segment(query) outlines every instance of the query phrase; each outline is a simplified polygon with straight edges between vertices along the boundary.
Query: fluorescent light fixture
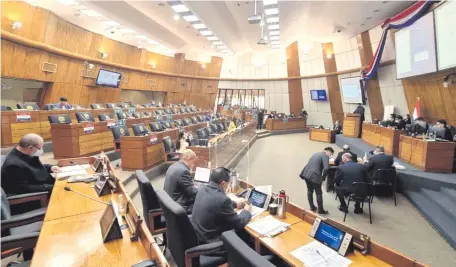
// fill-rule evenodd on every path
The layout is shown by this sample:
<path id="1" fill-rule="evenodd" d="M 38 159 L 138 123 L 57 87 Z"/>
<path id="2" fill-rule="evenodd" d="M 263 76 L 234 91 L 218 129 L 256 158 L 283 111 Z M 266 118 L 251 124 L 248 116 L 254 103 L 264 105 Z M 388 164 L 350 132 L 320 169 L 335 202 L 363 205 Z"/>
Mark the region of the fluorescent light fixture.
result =
<path id="1" fill-rule="evenodd" d="M 279 35 L 280 35 L 280 31 L 270 31 L 269 34 L 270 36 Z"/>
<path id="2" fill-rule="evenodd" d="M 270 17 L 266 19 L 268 23 L 278 23 L 279 21 L 279 17 Z"/>
<path id="3" fill-rule="evenodd" d="M 154 45 L 158 45 L 159 43 L 153 40 L 148 40 L 147 43 L 150 44 Z"/>
<path id="4" fill-rule="evenodd" d="M 12 29 L 15 30 L 19 30 L 22 26 L 22 22 L 18 21 L 14 21 L 12 24 Z"/>
<path id="5" fill-rule="evenodd" d="M 274 40 L 276 41 L 271 41 L 271 44 L 274 45 L 280 45 L 280 41 L 278 40 Z"/>
<path id="6" fill-rule="evenodd" d="M 269 9 L 265 9 L 264 11 L 266 15 L 273 15 L 278 14 L 279 11 L 278 8 L 273 8 Z"/>
<path id="7" fill-rule="evenodd" d="M 65 5 L 71 6 L 74 5 L 78 5 L 78 2 L 77 2 L 73 0 L 59 0 L 59 2 Z"/>
<path id="8" fill-rule="evenodd" d="M 268 5 L 273 5 L 278 3 L 278 0 L 263 0 L 263 5 L 267 6 Z"/>
<path id="9" fill-rule="evenodd" d="M 213 33 L 211 31 L 207 30 L 203 30 L 199 32 L 204 36 L 212 35 Z"/>
<path id="10" fill-rule="evenodd" d="M 199 20 L 198 17 L 197 17 L 194 15 L 186 15 L 188 16 L 183 16 L 183 19 L 189 22 L 197 21 Z"/>
<path id="11" fill-rule="evenodd" d="M 120 23 L 116 23 L 118 22 L 107 20 L 109 21 L 102 21 L 103 24 L 107 26 L 115 27 L 116 26 L 120 26 Z"/>
<path id="12" fill-rule="evenodd" d="M 81 13 L 87 16 L 92 17 L 97 17 L 102 15 L 97 12 L 93 10 L 87 9 L 83 10 L 80 10 Z"/>
<path id="13" fill-rule="evenodd" d="M 222 50 L 227 49 L 227 46 L 225 45 L 220 45 L 222 46 L 217 46 L 217 48 Z"/>
<path id="14" fill-rule="evenodd" d="M 263 38 L 266 42 L 268 40 L 268 36 L 264 36 Z"/>
<path id="15" fill-rule="evenodd" d="M 136 32 L 136 31 L 133 30 L 128 28 L 123 28 L 118 31 L 125 34 L 132 34 Z"/>
<path id="16" fill-rule="evenodd" d="M 211 43 L 216 46 L 222 45 L 224 44 L 220 41 L 216 41 Z"/>
<path id="17" fill-rule="evenodd" d="M 192 24 L 192 26 L 196 29 L 205 29 L 206 27 L 204 24 L 200 23 L 195 23 L 197 24 Z"/>
<path id="18" fill-rule="evenodd" d="M 191 11 L 183 4 L 179 4 L 177 5 L 172 5 L 171 7 L 175 12 L 180 13 Z"/>
<path id="19" fill-rule="evenodd" d="M 211 36 L 207 37 L 208 40 L 213 41 L 217 41 L 218 39 L 218 38 L 214 36 Z"/>
<path id="20" fill-rule="evenodd" d="M 271 24 L 273 25 L 268 25 L 268 29 L 271 30 L 278 30 L 280 28 L 279 24 Z"/>
<path id="21" fill-rule="evenodd" d="M 271 41 L 276 40 L 280 40 L 280 36 L 271 36 L 270 39 Z"/>
<path id="22" fill-rule="evenodd" d="M 263 19 L 262 21 L 261 19 L 260 26 L 264 26 L 265 23 Z"/>
<path id="23" fill-rule="evenodd" d="M 272 48 L 275 49 L 280 49 L 280 45 L 273 45 Z"/>
<path id="24" fill-rule="evenodd" d="M 173 16 L 173 19 L 176 21 L 180 19 L 180 16 L 176 14 L 176 15 Z"/>
<path id="25" fill-rule="evenodd" d="M 229 53 L 232 52 L 228 49 L 223 49 L 225 50 L 221 50 L 221 52 L 225 53 Z"/>
<path id="26" fill-rule="evenodd" d="M 148 37 L 144 35 L 136 35 L 135 38 L 139 39 L 143 39 L 144 40 L 148 39 Z"/>

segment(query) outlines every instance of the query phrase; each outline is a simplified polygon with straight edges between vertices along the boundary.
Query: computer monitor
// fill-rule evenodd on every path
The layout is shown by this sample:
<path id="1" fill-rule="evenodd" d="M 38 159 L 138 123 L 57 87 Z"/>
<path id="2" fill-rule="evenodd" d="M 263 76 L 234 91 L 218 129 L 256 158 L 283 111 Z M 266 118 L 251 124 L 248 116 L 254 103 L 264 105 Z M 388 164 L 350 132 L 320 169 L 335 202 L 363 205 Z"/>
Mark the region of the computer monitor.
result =
<path id="1" fill-rule="evenodd" d="M 416 121 L 414 127 L 414 132 L 417 134 L 422 134 L 426 132 L 427 128 L 427 123 L 423 121 Z"/>
<path id="2" fill-rule="evenodd" d="M 434 126 L 432 126 L 431 128 L 430 126 L 429 133 L 432 134 L 430 133 L 435 134 L 436 138 L 439 138 L 444 139 L 445 137 L 445 133 L 446 129 L 445 128 L 441 128 Z"/>
<path id="3" fill-rule="evenodd" d="M 352 239 L 352 235 L 328 223 L 321 218 L 317 217 L 314 222 L 314 223 L 310 232 L 310 236 L 332 249 L 338 252 L 340 255 L 345 256 L 347 252 L 351 246 L 350 246 Z"/>
<path id="4" fill-rule="evenodd" d="M 411 133 L 413 130 L 413 128 L 411 124 L 407 124 L 406 123 L 405 128 L 406 133 Z"/>
<path id="5" fill-rule="evenodd" d="M 248 200 L 252 205 L 266 210 L 268 208 L 271 196 L 265 193 L 252 189 L 248 197 Z"/>
<path id="6" fill-rule="evenodd" d="M 194 179 L 194 181 L 204 183 L 208 183 L 210 178 L 211 171 L 212 170 L 208 168 L 196 167 Z"/>

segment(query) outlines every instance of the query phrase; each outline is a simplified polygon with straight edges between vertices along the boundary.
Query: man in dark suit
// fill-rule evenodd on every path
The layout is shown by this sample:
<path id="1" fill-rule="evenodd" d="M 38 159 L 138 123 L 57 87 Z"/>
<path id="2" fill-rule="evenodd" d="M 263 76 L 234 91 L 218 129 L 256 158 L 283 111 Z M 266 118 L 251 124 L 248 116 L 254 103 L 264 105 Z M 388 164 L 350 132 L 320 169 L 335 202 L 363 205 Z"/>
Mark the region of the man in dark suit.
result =
<path id="1" fill-rule="evenodd" d="M 55 181 L 51 174 L 52 173 L 61 171 L 59 167 L 47 164 L 42 164 L 39 158 L 43 153 L 43 146 L 44 142 L 41 136 L 31 133 L 32 134 L 27 134 L 22 137 L 17 147 L 13 148 L 6 158 L 1 169 L 1 185 L 6 194 L 19 194 L 39 192 L 52 192 L 53 186 Z"/>
<path id="2" fill-rule="evenodd" d="M 393 167 L 394 161 L 393 156 L 385 154 L 384 151 L 384 147 L 380 146 L 377 146 L 373 153 L 375 153 L 373 157 L 369 158 L 368 162 L 364 164 L 368 172 L 370 177 L 379 169 L 392 169 Z"/>
<path id="3" fill-rule="evenodd" d="M 343 165 L 342 156 L 343 154 L 347 153 L 351 154 L 353 163 L 354 162 L 357 162 L 357 154 L 354 153 L 350 151 L 350 146 L 346 144 L 343 147 L 343 151 L 339 152 L 334 162 L 335 167 L 336 166 L 338 166 L 342 163 Z"/>
<path id="4" fill-rule="evenodd" d="M 333 130 L 337 133 L 335 134 L 340 134 L 342 130 L 342 126 L 341 126 L 339 121 L 337 120 L 334 125 L 333 128 Z"/>
<path id="5" fill-rule="evenodd" d="M 262 129 L 264 115 L 263 110 L 260 109 L 257 115 L 257 129 L 260 130 Z"/>
<path id="6" fill-rule="evenodd" d="M 358 105 L 354 112 L 352 113 L 357 114 L 361 115 L 360 116 L 360 128 L 359 137 L 361 137 L 362 129 L 363 122 L 365 121 L 365 110 L 361 103 L 358 103 Z"/>
<path id="7" fill-rule="evenodd" d="M 339 199 L 340 203 L 339 210 L 344 212 L 348 212 L 348 210 L 344 197 L 347 194 L 354 193 L 354 189 L 353 182 L 368 182 L 368 174 L 365 168 L 360 164 L 356 163 L 352 161 L 352 155 L 349 153 L 344 153 L 342 157 L 343 163 L 338 169 L 336 173 L 335 179 L 337 195 Z M 355 214 L 362 213 L 362 210 L 359 202 L 355 202 Z"/>
<path id="8" fill-rule="evenodd" d="M 233 230 L 243 232 L 244 228 L 251 218 L 251 204 L 240 205 L 230 199 L 225 193 L 229 186 L 230 174 L 229 170 L 220 166 L 211 173 L 209 185 L 200 188 L 195 201 L 191 221 L 196 232 L 198 239 L 201 243 L 209 243 L 219 241 L 222 233 L 226 231 Z M 236 206 L 243 210 L 238 214 L 234 209 Z"/>
<path id="9" fill-rule="evenodd" d="M 198 191 L 195 185 L 194 185 L 190 171 L 193 169 L 198 158 L 197 159 L 196 153 L 189 149 L 185 149 L 182 154 L 181 160 L 175 163 L 169 167 L 167 171 L 163 190 L 164 189 L 172 199 L 186 209 L 187 213 L 190 214 L 192 213 L 193 205 L 196 195 Z"/>
<path id="10" fill-rule="evenodd" d="M 305 180 L 307 187 L 307 193 L 309 205 L 312 211 L 316 211 L 320 214 L 325 214 L 329 213 L 323 208 L 323 202 L 321 185 L 324 177 L 329 169 L 329 157 L 333 155 L 334 151 L 331 147 L 326 147 L 323 152 L 320 152 L 313 154 L 308 163 L 304 168 L 300 174 L 301 179 Z M 318 210 L 315 206 L 313 200 L 313 193 L 315 191 L 316 195 Z"/>

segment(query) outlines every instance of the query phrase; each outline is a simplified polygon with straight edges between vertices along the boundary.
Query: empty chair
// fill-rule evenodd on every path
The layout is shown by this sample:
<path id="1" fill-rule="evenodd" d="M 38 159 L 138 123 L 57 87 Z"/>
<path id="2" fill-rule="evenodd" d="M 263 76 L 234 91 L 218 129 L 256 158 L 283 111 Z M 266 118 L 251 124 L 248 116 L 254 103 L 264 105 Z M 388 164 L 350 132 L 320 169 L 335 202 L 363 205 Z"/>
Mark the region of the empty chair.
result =
<path id="1" fill-rule="evenodd" d="M 181 113 L 188 113 L 185 107 L 181 107 L 180 109 Z"/>
<path id="2" fill-rule="evenodd" d="M 183 121 L 183 125 L 186 126 L 188 126 L 192 124 L 191 119 L 189 118 L 185 118 Z"/>
<path id="3" fill-rule="evenodd" d="M 199 122 L 204 122 L 205 119 L 204 118 L 202 115 L 197 115 L 199 116 L 196 116 Z"/>
<path id="4" fill-rule="evenodd" d="M 119 104 L 121 108 L 129 108 L 131 105 L 128 103 L 121 103 Z"/>
<path id="5" fill-rule="evenodd" d="M 199 121 L 197 117 L 195 116 L 191 118 L 193 124 L 195 124 L 199 123 Z"/>
<path id="6" fill-rule="evenodd" d="M 164 128 L 169 129 L 173 128 L 172 127 L 172 124 L 168 121 L 162 121 L 161 124 Z"/>
<path id="7" fill-rule="evenodd" d="M 111 127 L 111 132 L 112 130 L 115 146 L 116 149 L 120 149 L 120 137 L 123 136 L 130 136 L 130 133 L 128 129 L 125 125 L 121 126 L 115 126 Z"/>
<path id="8" fill-rule="evenodd" d="M 163 111 L 161 110 L 155 110 L 156 115 L 163 115 Z"/>
<path id="9" fill-rule="evenodd" d="M 219 124 L 216 124 L 216 126 L 218 130 L 218 132 L 224 132 L 224 128 L 221 123 L 217 123 Z"/>
<path id="10" fill-rule="evenodd" d="M 172 140 L 170 136 L 166 136 L 162 138 L 163 145 L 164 143 L 165 152 L 167 155 L 167 161 L 176 161 L 180 159 L 180 157 L 181 153 L 178 153 L 176 149 L 175 145 Z"/>
<path id="11" fill-rule="evenodd" d="M 143 112 L 144 117 L 148 117 L 152 116 L 152 113 L 150 112 Z"/>
<path id="12" fill-rule="evenodd" d="M 211 127 L 206 127 L 204 128 L 205 130 L 208 134 L 209 135 L 213 135 L 214 133 L 214 132 Z"/>
<path id="13" fill-rule="evenodd" d="M 151 104 L 145 103 L 147 104 L 143 104 L 143 107 L 147 108 L 151 108 L 152 107 Z"/>
<path id="14" fill-rule="evenodd" d="M 160 132 L 164 130 L 162 126 L 159 122 L 151 122 L 149 125 L 150 128 L 152 132 Z"/>
<path id="15" fill-rule="evenodd" d="M 169 110 L 171 109 L 165 109 L 164 112 L 166 114 L 171 114 L 173 113 Z"/>
<path id="16" fill-rule="evenodd" d="M 373 197 L 372 192 L 372 184 L 361 182 L 354 182 L 353 184 L 355 188 L 354 189 L 354 193 L 352 193 L 348 196 L 347 211 L 344 216 L 344 220 L 343 221 L 345 222 L 346 217 L 349 207 L 351 201 L 359 202 L 361 203 L 361 207 L 363 210 L 364 202 L 368 202 L 369 212 L 370 224 L 372 224 L 371 207 L 371 198 Z"/>
<path id="17" fill-rule="evenodd" d="M 75 115 L 79 123 L 84 122 L 94 122 L 95 120 L 92 114 L 87 112 L 76 112 Z"/>
<path id="18" fill-rule="evenodd" d="M 45 104 L 43 108 L 45 110 L 52 110 L 56 109 L 55 105 L 53 104 Z"/>
<path id="19" fill-rule="evenodd" d="M 180 119 L 176 120 L 174 120 L 174 124 L 178 127 L 180 127 L 184 126 L 183 121 Z"/>
<path id="20" fill-rule="evenodd" d="M 216 124 L 210 124 L 210 127 L 214 133 L 220 132 L 219 131 L 219 130 Z"/>
<path id="21" fill-rule="evenodd" d="M 48 119 L 51 124 L 71 124 L 72 122 L 72 121 L 68 114 L 62 114 L 60 115 L 52 115 L 48 116 Z"/>
<path id="22" fill-rule="evenodd" d="M 373 201 L 373 197 L 375 196 L 376 188 L 378 187 L 383 188 L 388 187 L 392 190 L 395 206 L 397 206 L 396 199 L 396 185 L 397 179 L 396 170 L 394 169 L 378 169 L 378 170 L 374 172 L 371 179 L 373 191 L 373 195 L 371 201 L 372 203 Z"/>
<path id="23" fill-rule="evenodd" d="M 142 113 L 140 112 L 135 112 L 133 115 L 134 118 L 143 118 L 144 117 Z"/>
<path id="24" fill-rule="evenodd" d="M 103 109 L 103 105 L 102 104 L 92 103 L 94 104 L 90 104 L 90 107 L 93 109 Z"/>
<path id="25" fill-rule="evenodd" d="M 198 138 L 201 139 L 207 139 L 208 134 L 207 134 L 205 130 L 204 132 L 204 128 L 200 128 L 202 129 L 198 129 L 196 130 Z"/>
<path id="26" fill-rule="evenodd" d="M 18 109 L 24 109 L 32 111 L 33 110 L 40 110 L 39 106 L 35 103 L 18 103 L 17 106 Z"/>
<path id="27" fill-rule="evenodd" d="M 150 134 L 146 127 L 143 123 L 139 123 L 141 124 L 133 124 L 132 126 L 133 132 L 135 136 L 142 136 Z"/>
<path id="28" fill-rule="evenodd" d="M 187 107 L 186 109 L 185 107 L 186 113 L 191 113 L 192 112 L 191 108 Z"/>
<path id="29" fill-rule="evenodd" d="M 172 110 L 173 115 L 174 114 L 179 114 L 180 113 L 178 109 L 174 108 Z"/>
<path id="30" fill-rule="evenodd" d="M 108 108 L 112 108 L 113 109 L 117 107 L 118 106 L 114 103 L 106 103 L 106 107 Z"/>
<path id="31" fill-rule="evenodd" d="M 1 105 L 1 111 L 10 111 L 13 109 L 11 107 L 3 105 Z"/>
<path id="32" fill-rule="evenodd" d="M 114 115 L 110 114 L 100 114 L 98 115 L 99 121 L 113 120 L 114 119 Z"/>
<path id="33" fill-rule="evenodd" d="M 215 255 L 214 253 L 223 249 L 223 242 L 216 242 L 208 244 L 199 245 L 195 231 L 186 212 L 182 206 L 173 201 L 165 191 L 161 190 L 156 192 L 166 220 L 167 245 L 170 252 L 178 267 L 187 267 L 186 262 L 191 263 L 192 267 L 213 267 L 218 266 L 226 262 L 225 257 L 211 256 L 205 256 L 209 254 Z"/>
<path id="34" fill-rule="evenodd" d="M 196 108 L 194 107 L 190 107 L 191 112 L 196 112 Z"/>
<path id="35" fill-rule="evenodd" d="M 241 239 L 237 235 L 234 231 L 225 231 L 221 236 L 224 247 L 227 253 L 228 265 L 231 266 L 254 267 L 274 267 L 276 266 L 267 260 L 271 257 L 264 257 L 259 254 L 251 248 Z"/>

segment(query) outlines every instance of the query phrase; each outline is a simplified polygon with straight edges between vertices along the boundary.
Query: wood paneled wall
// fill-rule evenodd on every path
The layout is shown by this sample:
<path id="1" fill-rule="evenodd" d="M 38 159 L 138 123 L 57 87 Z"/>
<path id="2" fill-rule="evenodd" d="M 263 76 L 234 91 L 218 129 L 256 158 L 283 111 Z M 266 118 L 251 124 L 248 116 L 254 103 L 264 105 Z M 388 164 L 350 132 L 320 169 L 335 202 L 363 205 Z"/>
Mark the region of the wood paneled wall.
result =
<path id="1" fill-rule="evenodd" d="M 304 108 L 303 101 L 301 80 L 288 80 L 289 101 L 290 105 L 290 113 L 294 113 L 296 115 L 300 114 L 301 110 Z M 296 41 L 291 44 L 286 48 L 287 64 L 287 71 L 288 77 L 293 77 L 300 76 L 300 70 L 298 46 L 298 42 Z"/>
<path id="2" fill-rule="evenodd" d="M 343 122 L 344 115 L 341 97 L 340 87 L 338 77 L 339 76 L 334 75 L 326 77 L 328 89 L 328 96 L 330 104 L 331 112 L 333 123 L 338 119 L 342 124 Z M 322 43 L 322 49 L 325 71 L 327 73 L 332 73 L 337 72 L 337 67 L 335 59 L 334 51 L 332 43 Z"/>
<path id="3" fill-rule="evenodd" d="M 124 78 L 129 80 L 121 83 L 120 89 L 102 87 L 95 86 L 95 79 L 82 77 L 82 72 L 85 68 L 84 61 L 51 53 L 47 51 L 26 46 L 2 38 L 2 77 L 8 77 L 43 81 L 48 82 L 43 98 L 43 103 L 57 102 L 60 96 L 67 96 L 71 103 L 86 105 L 96 102 L 119 102 L 121 89 L 126 89 L 168 92 L 164 102 L 180 102 L 185 99 L 187 103 L 207 108 L 213 108 L 218 87 L 218 81 L 201 79 L 181 78 L 111 67 L 107 64 L 95 64 L 94 72 L 95 76 L 101 68 L 122 72 Z M 187 60 L 182 55 L 178 55 L 174 58 L 153 53 L 136 47 L 112 40 L 104 36 L 91 32 L 65 21 L 49 11 L 31 6 L 24 2 L 11 2 L 1 2 L 2 12 L 2 30 L 41 43 L 70 52 L 89 57 L 99 59 L 99 52 L 108 53 L 107 63 L 114 63 L 152 70 L 151 64 L 155 64 L 157 71 L 195 76 L 214 77 L 219 77 L 222 63 L 222 58 L 212 57 L 212 61 L 206 64 L 205 68 L 198 62 Z M 41 69 L 44 62 L 57 63 L 57 73 L 44 73 Z M 21 29 L 13 31 L 11 25 L 13 21 L 21 21 L 23 25 Z"/>

